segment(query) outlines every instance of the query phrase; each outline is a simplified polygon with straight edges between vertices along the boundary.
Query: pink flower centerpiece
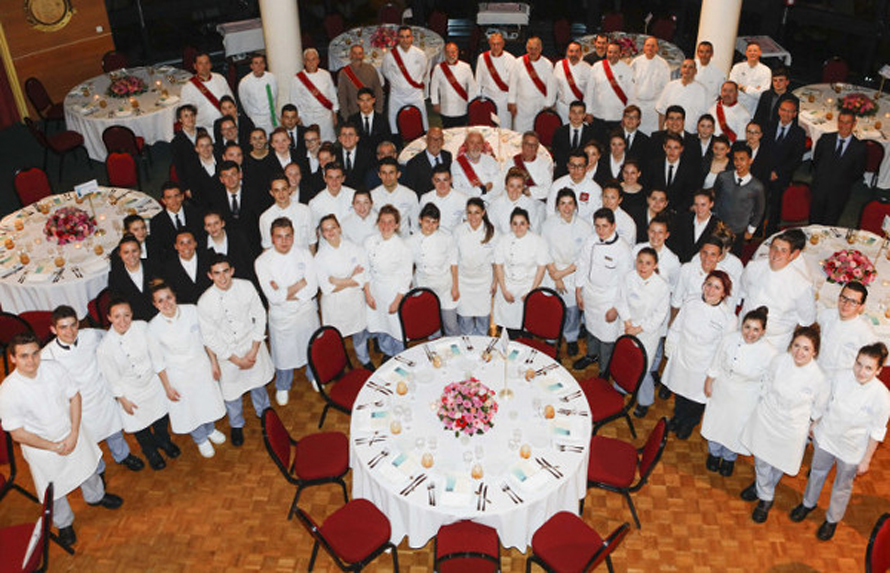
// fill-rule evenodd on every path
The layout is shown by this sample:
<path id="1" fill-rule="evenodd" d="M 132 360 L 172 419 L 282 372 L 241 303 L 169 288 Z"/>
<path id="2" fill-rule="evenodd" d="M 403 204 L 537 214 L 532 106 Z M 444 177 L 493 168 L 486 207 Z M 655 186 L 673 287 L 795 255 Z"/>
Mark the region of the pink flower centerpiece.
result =
<path id="1" fill-rule="evenodd" d="M 398 43 L 397 31 L 395 28 L 384 26 L 379 26 L 373 33 L 370 40 L 370 45 L 374 48 L 380 49 L 393 47 Z"/>
<path id="2" fill-rule="evenodd" d="M 634 57 L 640 52 L 635 40 L 633 37 L 627 36 L 619 33 L 611 36 L 611 40 L 617 43 L 621 48 L 620 57 L 622 60 Z"/>
<path id="3" fill-rule="evenodd" d="M 493 427 L 493 418 L 498 409 L 498 405 L 494 398 L 496 393 L 475 378 L 470 379 L 451 383 L 446 386 L 441 397 L 437 412 L 439 418 L 443 423 L 446 430 L 454 432 L 457 438 L 462 432 L 470 436 L 484 433 Z"/>
<path id="4" fill-rule="evenodd" d="M 73 207 L 63 207 L 50 214 L 44 228 L 44 233 L 48 240 L 54 240 L 60 245 L 82 241 L 95 232 L 96 226 L 96 220 L 83 210 Z"/>
<path id="5" fill-rule="evenodd" d="M 116 98 L 126 98 L 142 94 L 146 92 L 147 88 L 144 81 L 136 76 L 125 75 L 112 81 L 106 92 L 108 96 Z"/>
<path id="6" fill-rule="evenodd" d="M 848 111 L 859 117 L 863 117 L 875 115 L 878 110 L 878 104 L 871 98 L 862 93 L 855 92 L 838 99 L 837 106 L 840 111 Z"/>
<path id="7" fill-rule="evenodd" d="M 858 250 L 849 249 L 836 252 L 824 261 L 822 266 L 829 282 L 843 284 L 855 280 L 867 285 L 873 282 L 877 275 L 874 265 L 869 258 Z"/>

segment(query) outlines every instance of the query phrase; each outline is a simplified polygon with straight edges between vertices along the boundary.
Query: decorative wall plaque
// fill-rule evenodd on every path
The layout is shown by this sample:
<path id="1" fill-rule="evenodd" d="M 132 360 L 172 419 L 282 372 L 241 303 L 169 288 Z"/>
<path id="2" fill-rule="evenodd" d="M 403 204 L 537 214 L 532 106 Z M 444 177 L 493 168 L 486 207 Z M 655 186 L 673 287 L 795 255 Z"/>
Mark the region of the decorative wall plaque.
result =
<path id="1" fill-rule="evenodd" d="M 33 28 L 40 31 L 49 32 L 56 31 L 66 26 L 75 12 L 71 4 L 71 0 L 24 0 L 24 6 L 25 14 L 27 19 Z"/>

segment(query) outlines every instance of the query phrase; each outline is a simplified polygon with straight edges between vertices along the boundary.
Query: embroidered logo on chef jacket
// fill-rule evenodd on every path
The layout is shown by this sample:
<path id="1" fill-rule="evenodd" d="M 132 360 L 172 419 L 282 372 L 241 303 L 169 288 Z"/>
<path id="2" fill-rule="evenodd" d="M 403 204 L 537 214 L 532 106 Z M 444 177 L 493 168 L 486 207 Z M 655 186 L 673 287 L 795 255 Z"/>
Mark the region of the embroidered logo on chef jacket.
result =
<path id="1" fill-rule="evenodd" d="M 710 320 L 709 322 L 709 326 L 712 330 L 721 331 L 724 329 L 724 324 L 718 321 L 714 320 Z"/>
<path id="2" fill-rule="evenodd" d="M 579 197 L 579 201 L 585 203 L 589 202 L 588 201 L 590 196 L 589 193 L 585 192 L 581 192 Z"/>

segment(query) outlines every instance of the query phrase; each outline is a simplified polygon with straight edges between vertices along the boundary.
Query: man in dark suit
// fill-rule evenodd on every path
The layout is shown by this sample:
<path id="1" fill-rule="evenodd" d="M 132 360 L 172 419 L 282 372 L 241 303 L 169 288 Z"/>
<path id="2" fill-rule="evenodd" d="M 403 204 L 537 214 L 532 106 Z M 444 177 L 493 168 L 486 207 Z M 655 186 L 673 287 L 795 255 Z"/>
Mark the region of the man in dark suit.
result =
<path id="1" fill-rule="evenodd" d="M 609 39 L 607 35 L 603 33 L 598 33 L 594 39 L 594 49 L 584 56 L 584 61 L 591 65 L 606 58 L 606 55 Z"/>
<path id="2" fill-rule="evenodd" d="M 750 241 L 761 222 L 765 208 L 765 192 L 764 185 L 751 175 L 750 168 L 752 162 L 750 149 L 744 141 L 734 143 L 732 154 L 735 171 L 723 171 L 717 177 L 714 188 L 715 198 L 715 212 L 736 236 L 731 251 L 737 256 L 741 256 L 745 242 Z"/>
<path id="3" fill-rule="evenodd" d="M 441 165 L 450 169 L 452 160 L 451 153 L 446 150 L 442 149 L 444 142 L 444 135 L 442 129 L 437 127 L 431 127 L 426 133 L 426 150 L 418 154 L 407 162 L 403 177 L 404 184 L 413 190 L 419 197 L 432 189 L 432 174 L 434 167 Z"/>
<path id="4" fill-rule="evenodd" d="M 698 189 L 693 196 L 692 211 L 687 211 L 679 214 L 674 220 L 674 224 L 668 240 L 668 246 L 675 253 L 682 263 L 689 262 L 694 255 L 699 252 L 703 243 L 713 232 L 720 220 L 712 211 L 714 206 L 714 195 L 712 189 Z"/>
<path id="5" fill-rule="evenodd" d="M 299 121 L 298 110 L 294 104 L 287 104 L 282 107 L 281 121 L 281 125 L 287 132 L 290 143 L 290 148 L 299 156 L 305 155 L 304 131 L 307 126 L 298 125 Z"/>
<path id="6" fill-rule="evenodd" d="M 339 126 L 338 144 L 336 154 L 336 160 L 343 165 L 345 178 L 344 185 L 354 189 L 364 188 L 364 182 L 368 171 L 372 169 L 375 163 L 373 152 L 364 146 L 359 145 L 358 127 L 354 124 L 347 121 Z"/>
<path id="7" fill-rule="evenodd" d="M 770 236 L 777 231 L 781 215 L 781 205 L 782 195 L 790 183 L 794 173 L 801 164 L 805 151 L 806 133 L 796 122 L 798 107 L 794 100 L 786 99 L 778 104 L 779 121 L 766 133 L 762 142 L 769 166 L 767 179 L 763 182 L 767 185 L 767 214 L 766 235 Z"/>
<path id="8" fill-rule="evenodd" d="M 209 252 L 205 249 L 197 249 L 197 242 L 191 231 L 183 229 L 177 232 L 175 239 L 175 256 L 166 261 L 163 270 L 164 279 L 173 290 L 179 303 L 184 304 L 196 304 L 199 296 L 212 284 L 208 275 L 209 265 Z"/>
<path id="9" fill-rule="evenodd" d="M 646 177 L 646 187 L 653 189 L 660 189 L 666 191 L 671 205 L 677 212 L 684 212 L 692 205 L 692 193 L 700 186 L 700 163 L 691 158 L 684 153 L 684 143 L 682 138 L 677 134 L 669 132 L 663 135 L 662 154 L 652 154 L 653 158 L 645 171 Z"/>
<path id="10" fill-rule="evenodd" d="M 686 113 L 684 109 L 678 105 L 671 105 L 665 111 L 664 129 L 652 133 L 649 139 L 650 149 L 651 155 L 661 155 L 661 159 L 665 158 L 663 152 L 665 140 L 665 136 L 670 133 L 680 137 L 684 147 L 684 153 L 690 158 L 695 150 L 694 146 L 698 143 L 698 137 L 689 133 L 685 130 Z"/>
<path id="11" fill-rule="evenodd" d="M 793 101 L 796 109 L 799 108 L 799 98 L 789 90 L 790 72 L 786 67 L 779 67 L 772 73 L 772 87 L 761 95 L 753 116 L 754 120 L 763 127 L 764 133 L 768 132 L 772 126 L 779 122 L 779 105 L 784 101 Z M 797 116 L 792 122 L 797 126 Z"/>
<path id="12" fill-rule="evenodd" d="M 357 101 L 359 112 L 351 115 L 347 121 L 358 127 L 360 136 L 359 145 L 374 153 L 379 143 L 385 140 L 390 140 L 392 136 L 388 120 L 385 115 L 375 112 L 376 99 L 373 90 L 367 86 L 358 90 Z"/>
<path id="13" fill-rule="evenodd" d="M 227 255 L 235 269 L 233 276 L 251 281 L 257 285 L 253 262 L 259 253 L 255 251 L 245 236 L 238 229 L 227 229 L 225 219 L 222 213 L 212 210 L 204 214 L 204 229 L 207 234 L 206 244 L 199 245 L 199 250 L 206 250 L 209 255 L 218 254 Z"/>
<path id="14" fill-rule="evenodd" d="M 187 171 L 197 154 L 195 148 L 198 131 L 196 124 L 197 108 L 191 104 L 185 104 L 177 108 L 177 120 L 180 125 L 180 129 L 176 131 L 171 142 L 172 163 L 179 181 L 185 182 L 188 175 Z"/>
<path id="15" fill-rule="evenodd" d="M 214 121 L 213 129 L 214 141 L 219 142 L 225 139 L 236 141 L 245 149 L 245 153 L 248 153 L 250 149 L 249 143 L 250 133 L 255 127 L 253 121 L 245 114 L 240 113 L 233 98 L 229 95 L 225 95 L 219 100 L 222 117 Z M 231 117 L 235 124 L 235 131 L 227 135 L 222 132 L 222 122 L 227 117 Z M 231 135 L 235 135 L 234 139 Z"/>
<path id="16" fill-rule="evenodd" d="M 218 156 L 221 156 L 225 148 L 231 144 L 235 144 L 242 150 L 242 154 L 249 154 L 251 150 L 250 139 L 248 134 L 247 138 L 242 138 L 239 133 L 239 129 L 234 119 L 228 116 L 218 119 L 215 124 L 219 129 L 220 133 L 215 140 L 214 145 L 215 151 Z"/>
<path id="17" fill-rule="evenodd" d="M 644 162 L 648 160 L 648 154 L 651 144 L 651 140 L 649 136 L 643 133 L 638 129 L 641 122 L 641 111 L 638 106 L 631 104 L 626 107 L 623 113 L 621 129 L 622 128 L 626 144 L 625 152 L 628 158 L 634 158 Z"/>
<path id="18" fill-rule="evenodd" d="M 263 209 L 259 206 L 263 203 L 254 191 L 242 186 L 242 176 L 240 166 L 232 161 L 224 161 L 219 166 L 219 179 L 222 184 L 222 190 L 217 192 L 211 199 L 211 208 L 222 213 L 229 228 L 241 231 L 245 236 L 251 247 L 252 252 L 259 252 L 260 238 L 258 224 L 259 216 Z"/>
<path id="19" fill-rule="evenodd" d="M 380 161 L 385 158 L 398 159 L 398 152 L 395 144 L 388 140 L 384 140 L 377 145 L 375 155 L 376 159 L 374 167 L 367 172 L 364 183 L 365 188 L 372 191 L 382 184 L 379 174 Z"/>
<path id="20" fill-rule="evenodd" d="M 174 257 L 176 252 L 174 246 L 176 235 L 183 230 L 189 230 L 198 241 L 204 238 L 202 213 L 195 208 L 183 203 L 184 197 L 178 184 L 170 182 L 166 182 L 161 186 L 162 200 L 165 209 L 152 217 L 150 224 L 151 231 L 150 240 L 155 250 L 164 261 Z"/>
<path id="21" fill-rule="evenodd" d="M 837 118 L 838 131 L 821 137 L 818 141 L 813 154 L 813 164 L 812 203 L 810 213 L 810 223 L 829 225 L 836 224 L 852 192 L 852 186 L 862 179 L 865 170 L 866 156 L 865 144 L 854 136 L 852 132 L 856 124 L 856 118 L 852 113 L 840 111 Z"/>
<path id="22" fill-rule="evenodd" d="M 572 151 L 582 150 L 584 145 L 591 139 L 595 139 L 594 128 L 584 122 L 586 111 L 586 106 L 583 101 L 577 100 L 571 103 L 569 107 L 569 123 L 560 126 L 554 132 L 551 144 L 551 151 L 553 158 L 554 170 L 553 179 L 555 180 L 567 174 L 568 170 L 567 166 L 569 155 Z"/>

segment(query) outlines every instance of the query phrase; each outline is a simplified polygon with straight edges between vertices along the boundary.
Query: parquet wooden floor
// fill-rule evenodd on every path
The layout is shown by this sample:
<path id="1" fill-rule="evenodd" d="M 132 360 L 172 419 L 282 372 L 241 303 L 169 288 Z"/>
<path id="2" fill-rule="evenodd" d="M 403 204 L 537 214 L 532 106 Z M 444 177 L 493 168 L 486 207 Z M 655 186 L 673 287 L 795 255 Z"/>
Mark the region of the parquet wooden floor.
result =
<path id="1" fill-rule="evenodd" d="M 77 555 L 69 556 L 53 544 L 50 553 L 51 571 L 142 571 L 165 572 L 194 571 L 306 571 L 312 541 L 298 523 L 285 518 L 294 490 L 285 482 L 263 448 L 259 421 L 251 416 L 245 429 L 245 446 L 236 449 L 228 443 L 218 448 L 216 457 L 203 460 L 188 435 L 175 438 L 184 453 L 160 472 L 147 469 L 135 474 L 111 462 L 107 474 L 108 490 L 124 497 L 124 506 L 115 512 L 86 506 L 78 492 L 69 496 L 76 515 Z M 862 572 L 868 536 L 877 517 L 890 510 L 890 448 L 881 447 L 868 474 L 857 479 L 847 515 L 830 543 L 814 538 L 828 502 L 827 487 L 817 509 L 801 525 L 790 522 L 788 512 L 801 498 L 808 458 L 798 478 L 783 478 L 768 522 L 759 526 L 750 520 L 752 505 L 739 499 L 738 494 L 754 477 L 751 459 L 739 459 L 735 475 L 727 479 L 705 471 L 706 444 L 696 432 L 688 441 L 670 440 L 660 464 L 643 490 L 633 496 L 644 528 L 632 531 L 613 559 L 617 571 L 771 571 L 785 573 L 804 571 Z M 277 409 L 293 436 L 315 432 L 323 401 L 300 376 L 287 407 Z M 583 518 L 603 534 L 632 517 L 621 496 L 597 490 L 588 491 Z M 301 495 L 301 506 L 320 521 L 343 503 L 338 486 L 311 487 Z M 35 520 L 39 507 L 13 491 L 0 504 L 0 526 Z M 432 542 L 420 550 L 411 550 L 403 542 L 398 551 L 402 571 L 420 572 L 432 569 Z M 659 417 L 670 414 L 672 401 L 657 401 L 646 419 L 635 422 L 641 442 Z M 502 551 L 503 571 L 524 571 L 526 557 L 517 550 Z M 348 432 L 348 416 L 332 411 L 323 429 Z M 622 421 L 605 428 L 601 434 L 630 440 L 630 431 Z M 384 555 L 368 571 L 390 571 L 392 561 Z M 32 490 L 27 467 L 19 455 L 20 482 Z M 334 570 L 331 560 L 321 554 L 315 571 Z M 217 427 L 228 432 L 225 419 Z"/>

